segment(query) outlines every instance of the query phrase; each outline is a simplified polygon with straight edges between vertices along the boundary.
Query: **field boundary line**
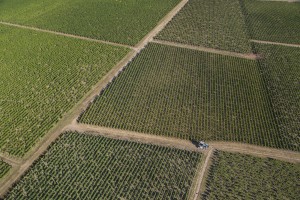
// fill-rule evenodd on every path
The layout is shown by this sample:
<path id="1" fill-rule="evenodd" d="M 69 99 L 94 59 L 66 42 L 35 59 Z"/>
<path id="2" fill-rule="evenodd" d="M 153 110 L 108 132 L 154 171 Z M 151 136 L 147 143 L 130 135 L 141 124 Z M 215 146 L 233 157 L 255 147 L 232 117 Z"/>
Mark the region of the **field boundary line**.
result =
<path id="1" fill-rule="evenodd" d="M 151 144 L 169 147 L 172 147 L 185 150 L 194 151 L 200 151 L 196 146 L 192 144 L 192 142 L 188 140 L 184 140 L 176 138 L 156 135 L 131 131 L 119 129 L 104 127 L 93 125 L 84 124 L 80 124 L 76 122 L 75 122 L 65 128 L 66 131 L 75 131 L 79 133 L 85 134 L 89 134 L 102 136 L 114 139 L 118 139 L 122 140 L 138 142 L 147 144 Z"/>
<path id="2" fill-rule="evenodd" d="M 159 40 L 156 39 L 151 42 L 155 43 L 170 46 L 182 48 L 199 51 L 206 52 L 223 55 L 225 56 L 229 56 L 241 58 L 253 60 L 256 60 L 260 58 L 257 55 L 253 54 L 245 54 L 233 52 L 221 50 L 199 46 L 192 45 L 179 43 L 167 41 Z"/>
<path id="3" fill-rule="evenodd" d="M 200 171 L 197 176 L 196 186 L 194 187 L 196 187 L 195 194 L 193 200 L 197 200 L 199 195 L 200 190 L 203 180 L 205 173 L 208 169 L 208 165 L 210 158 L 211 160 L 212 154 L 214 150 L 213 148 L 210 148 L 206 156 L 206 158 L 204 164 L 202 166 Z"/>
<path id="4" fill-rule="evenodd" d="M 254 145 L 244 143 L 226 142 L 213 142 L 213 141 L 209 143 L 212 148 L 224 151 L 235 153 L 239 153 L 256 156 L 259 157 L 267 157 L 275 159 L 293 163 L 300 163 L 300 154 L 299 152 L 281 149 L 277 149 L 269 147 L 265 147 Z"/>
<path id="5" fill-rule="evenodd" d="M 285 43 L 273 42 L 269 41 L 255 40 L 250 40 L 251 42 L 265 44 L 269 44 L 283 46 L 292 47 L 296 47 L 300 48 L 300 44 L 293 44 Z"/>
<path id="6" fill-rule="evenodd" d="M 83 40 L 93 42 L 104 44 L 112 45 L 113 46 L 129 48 L 134 50 L 136 49 L 132 46 L 118 43 L 102 40 L 95 39 L 87 37 L 76 35 L 65 33 L 54 31 L 39 28 L 23 25 L 17 24 L 1 21 L 0 20 L 0 24 L 14 27 L 19 28 L 31 30 L 41 32 L 48 33 L 61 36 Z"/>
<path id="7" fill-rule="evenodd" d="M 21 164 L 21 161 L 17 160 L 5 155 L 1 154 L 0 155 L 0 159 L 8 164 L 12 166 L 16 166 Z"/>
<path id="8" fill-rule="evenodd" d="M 158 22 L 157 26 L 144 37 L 135 47 L 137 48 L 141 48 L 141 46 L 145 46 L 145 45 L 153 40 L 154 36 L 156 36 L 175 16 L 188 2 L 190 0 L 183 0 L 178 4 L 163 18 Z"/>

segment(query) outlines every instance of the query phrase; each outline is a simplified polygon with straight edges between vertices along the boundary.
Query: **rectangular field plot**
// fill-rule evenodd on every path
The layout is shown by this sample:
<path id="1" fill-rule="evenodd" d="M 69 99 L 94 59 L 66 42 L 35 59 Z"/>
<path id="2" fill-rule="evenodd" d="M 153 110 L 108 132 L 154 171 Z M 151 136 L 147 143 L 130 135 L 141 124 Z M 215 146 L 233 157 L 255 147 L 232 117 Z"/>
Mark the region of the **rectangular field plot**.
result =
<path id="1" fill-rule="evenodd" d="M 147 144 L 143 144 L 134 142 L 110 139 L 101 136 L 87 135 L 75 133 L 64 133 L 57 141 L 52 144 L 44 155 L 39 158 L 31 168 L 9 192 L 6 199 L 113 199 L 187 199 L 190 187 L 193 181 L 197 166 L 202 157 L 200 153 Z"/>
<path id="2" fill-rule="evenodd" d="M 67 111 L 75 105 L 92 87 L 96 83 L 119 61 L 130 51 L 128 49 L 74 39 L 43 33 L 39 33 L 22 29 L 12 28 L 0 25 L 0 124 L 0 148 L 1 152 L 6 152 L 15 156 L 23 156 L 62 116 Z"/>
<path id="3" fill-rule="evenodd" d="M 300 164 L 294 164 L 268 158 L 260 158 L 247 155 L 217 151 L 214 156 L 212 165 L 209 171 L 208 177 L 206 181 L 206 190 L 199 199 L 227 199 L 231 200 L 240 199 L 276 199 L 280 200 L 285 199 L 299 199 L 300 193 L 299 187 L 300 181 Z"/>
<path id="4" fill-rule="evenodd" d="M 6 175 L 8 173 L 11 168 L 11 166 L 0 159 L 0 179 Z"/>
<path id="5" fill-rule="evenodd" d="M 241 0 L 241 4 L 246 18 L 247 23 L 252 39 L 270 41 L 276 42 L 287 43 L 300 44 L 300 3 L 278 2 L 271 1 L 271 2 L 262 1 L 254 0 Z"/>
<path id="6" fill-rule="evenodd" d="M 146 133 L 189 139 L 221 140 L 241 142 L 276 147 L 287 147 L 286 141 L 279 135 L 265 90 L 256 61 L 248 60 L 226 56 L 150 43 L 126 69 L 109 85 L 80 117 L 79 122 L 83 123 L 129 130 Z"/>
<path id="7" fill-rule="evenodd" d="M 157 39 L 193 45 L 219 49 L 243 53 L 250 53 L 251 49 L 243 14 L 240 5 L 239 0 L 190 0 L 186 5 L 162 31 L 157 37 Z"/>
<path id="8" fill-rule="evenodd" d="M 260 60 L 260 69 L 266 83 L 272 104 L 281 133 L 285 137 L 286 137 L 290 144 L 290 149 L 296 150 L 300 151 L 300 80 L 300 48 L 287 47 L 275 45 L 255 44 L 257 51 L 264 59 Z"/>
<path id="9" fill-rule="evenodd" d="M 137 43 L 150 31 L 154 28 L 161 18 L 162 18 L 178 4 L 180 0 L 105 0 L 42 0 L 0 0 L 0 21 L 15 23 L 55 31 L 78 35 L 87 37 L 97 39 L 132 45 Z"/>

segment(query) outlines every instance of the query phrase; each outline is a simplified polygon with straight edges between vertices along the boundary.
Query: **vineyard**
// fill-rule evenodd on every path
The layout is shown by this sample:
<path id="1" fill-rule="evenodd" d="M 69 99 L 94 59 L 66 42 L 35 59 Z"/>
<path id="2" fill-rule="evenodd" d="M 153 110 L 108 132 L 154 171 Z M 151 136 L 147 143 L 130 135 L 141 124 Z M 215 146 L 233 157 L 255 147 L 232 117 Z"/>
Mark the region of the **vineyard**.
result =
<path id="1" fill-rule="evenodd" d="M 245 16 L 250 34 L 253 39 L 277 42 L 285 43 L 289 43 L 300 44 L 300 3 L 276 2 L 271 2 L 252 0 L 241 0 L 241 6 Z"/>
<path id="2" fill-rule="evenodd" d="M 146 34 L 154 28 L 161 18 L 163 18 L 173 7 L 179 3 L 179 0 L 118 0 L 114 1 L 110 0 L 46 0 L 42 1 L 38 0 L 29 0 L 25 1 L 15 0 L 2 0 L 0 4 L 0 21 L 8 22 L 36 27 L 44 29 L 78 35 L 96 39 L 105 40 L 125 44 L 134 45 L 140 41 Z"/>
<path id="3" fill-rule="evenodd" d="M 128 53 L 128 49 L 74 39 L 26 30 L 4 26 L 0 25 L 0 91 L 0 150 L 15 156 L 23 156 L 62 116 L 66 112 L 74 106 L 92 87 L 96 83 L 123 57 Z"/>
<path id="4" fill-rule="evenodd" d="M 202 199 L 276 199 L 280 200 L 285 199 L 299 199 L 300 193 L 299 187 L 300 173 L 300 164 L 287 163 L 285 162 L 268 158 L 261 158 L 240 154 L 235 154 L 226 152 L 216 151 L 213 160 L 212 166 L 209 171 L 208 177 L 206 183 L 206 190 L 202 195 Z"/>
<path id="5" fill-rule="evenodd" d="M 11 166 L 0 159 L 0 179 L 6 175 L 8 173 L 11 168 Z"/>
<path id="6" fill-rule="evenodd" d="M 272 104 L 281 133 L 290 143 L 291 149 L 300 151 L 300 92 L 299 88 L 300 78 L 300 48 L 296 48 L 273 45 L 255 44 L 256 50 L 264 59 L 260 60 L 260 69 L 266 83 Z"/>
<path id="7" fill-rule="evenodd" d="M 245 53 L 251 53 L 251 48 L 244 18 L 240 5 L 239 0 L 190 0 L 186 5 L 163 30 L 157 37 L 157 39 L 188 44 L 236 52 Z"/>
<path id="8" fill-rule="evenodd" d="M 255 61 L 191 50 L 154 44 L 149 44 L 143 52 L 104 90 L 81 116 L 78 122 L 159 135 L 189 139 L 221 140 L 247 143 L 273 147 L 290 148 L 290 143 L 279 134 L 271 108 L 262 79 L 260 77 L 259 69 Z"/>
<path id="9" fill-rule="evenodd" d="M 62 135 L 56 142 L 52 144 L 44 155 L 40 157 L 30 169 L 10 191 L 6 199 L 104 199 L 186 199 L 199 161 L 201 160 L 201 154 L 199 153 L 165 147 L 119 140 L 109 139 L 104 137 L 74 133 L 69 132 Z"/>

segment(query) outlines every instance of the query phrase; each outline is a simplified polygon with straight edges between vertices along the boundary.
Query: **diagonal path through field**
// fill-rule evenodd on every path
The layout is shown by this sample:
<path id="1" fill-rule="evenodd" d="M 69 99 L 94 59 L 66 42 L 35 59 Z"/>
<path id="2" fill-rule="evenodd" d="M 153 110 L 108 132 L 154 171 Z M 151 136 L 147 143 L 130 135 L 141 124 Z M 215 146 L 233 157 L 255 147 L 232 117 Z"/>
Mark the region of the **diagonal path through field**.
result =
<path id="1" fill-rule="evenodd" d="M 294 44 L 284 43 L 274 42 L 268 41 L 254 40 L 250 40 L 251 42 L 264 44 L 268 44 L 277 45 L 291 47 L 296 47 L 300 48 L 300 44 Z"/>
<path id="2" fill-rule="evenodd" d="M 0 21 L 0 24 L 8 26 L 12 26 L 13 27 L 25 29 L 32 30 L 40 32 L 48 33 L 57 35 L 62 36 L 83 40 L 100 43 L 106 44 L 119 47 L 124 47 L 135 50 L 135 48 L 131 46 L 123 44 L 116 43 L 102 40 L 94 39 L 86 37 L 75 35 L 59 32 L 42 29 L 34 27 L 27 26 L 16 24 Z"/>
<path id="3" fill-rule="evenodd" d="M 245 54 L 233 52 L 221 50 L 210 48 L 200 46 L 196 46 L 192 45 L 178 43 L 166 41 L 158 40 L 156 39 L 151 42 L 156 43 L 171 46 L 176 47 L 189 49 L 194 50 L 201 51 L 218 54 L 228 56 L 237 57 L 246 59 L 255 60 L 259 59 L 259 57 L 257 55 L 253 54 Z"/>

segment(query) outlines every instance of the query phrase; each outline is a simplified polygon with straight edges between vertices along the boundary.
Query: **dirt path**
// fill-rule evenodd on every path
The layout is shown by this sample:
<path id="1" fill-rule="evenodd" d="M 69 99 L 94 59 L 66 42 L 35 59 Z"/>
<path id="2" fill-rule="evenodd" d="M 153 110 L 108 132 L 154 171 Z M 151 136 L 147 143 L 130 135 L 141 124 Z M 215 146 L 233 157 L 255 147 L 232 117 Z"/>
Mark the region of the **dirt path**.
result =
<path id="1" fill-rule="evenodd" d="M 201 169 L 198 174 L 196 182 L 196 187 L 195 194 L 193 199 L 196 200 L 197 200 L 199 195 L 201 186 L 203 181 L 204 175 L 208 170 L 208 164 L 211 158 L 212 154 L 214 150 L 213 148 L 210 148 L 206 156 L 206 158 L 204 163 L 201 168 Z"/>
<path id="2" fill-rule="evenodd" d="M 292 44 L 284 43 L 274 42 L 268 41 L 254 40 L 250 40 L 250 41 L 255 43 L 270 44 L 283 46 L 292 47 L 296 47 L 300 48 L 300 44 Z"/>
<path id="3" fill-rule="evenodd" d="M 110 81 L 133 59 L 153 38 L 158 32 L 162 30 L 167 23 L 171 20 L 188 1 L 189 0 L 183 0 L 162 19 L 155 28 L 138 43 L 135 47 L 98 40 L 91 39 L 78 36 L 55 32 L 36 28 L 2 22 L 0 24 L 21 28 L 34 30 L 42 32 L 46 32 L 64 36 L 70 37 L 103 43 L 130 48 L 133 50 L 125 56 L 120 62 L 97 83 L 68 113 L 64 114 L 62 118 L 28 153 L 23 157 L 19 166 L 13 174 L 9 177 L 7 181 L 0 185 L 0 197 L 3 197 L 11 186 L 25 173 L 34 162 L 37 159 L 46 151 L 50 144 L 54 141 L 66 130 L 66 126 L 70 125 L 76 122 L 77 117 L 87 108 L 89 104 L 100 92 Z"/>
<path id="4" fill-rule="evenodd" d="M 178 43 L 166 41 L 158 40 L 156 39 L 152 41 L 152 42 L 165 45 L 172 46 L 176 47 L 189 49 L 194 50 L 207 52 L 212 53 L 229 56 L 242 58 L 246 59 L 255 60 L 259 58 L 254 54 L 246 54 L 238 53 L 227 51 L 210 48 L 203 47 L 201 46 L 197 46 L 185 44 Z"/>
<path id="5" fill-rule="evenodd" d="M 21 161 L 11 158 L 2 154 L 0 154 L 0 159 L 8 164 L 12 166 L 16 166 L 21 164 Z"/>
<path id="6" fill-rule="evenodd" d="M 59 32 L 47 30 L 41 29 L 39 28 L 22 25 L 16 24 L 0 21 L 0 24 L 15 27 L 25 29 L 32 30 L 40 32 L 49 33 L 62 36 L 83 40 L 100 43 L 107 44 L 114 46 L 124 47 L 132 49 L 136 49 L 133 47 L 128 45 L 111 42 L 102 40 L 94 39 L 86 37 L 70 34 Z"/>

